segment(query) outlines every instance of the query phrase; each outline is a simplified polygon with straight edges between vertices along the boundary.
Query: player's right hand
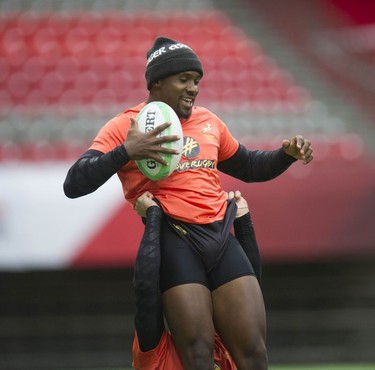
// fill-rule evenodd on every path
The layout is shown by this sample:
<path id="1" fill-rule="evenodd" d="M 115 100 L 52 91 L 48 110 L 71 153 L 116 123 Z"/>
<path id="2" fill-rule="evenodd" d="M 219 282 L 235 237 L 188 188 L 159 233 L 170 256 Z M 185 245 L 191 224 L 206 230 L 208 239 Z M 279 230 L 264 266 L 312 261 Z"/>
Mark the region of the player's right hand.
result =
<path id="1" fill-rule="evenodd" d="M 177 135 L 173 135 L 158 137 L 161 132 L 171 125 L 171 123 L 165 123 L 146 133 L 141 132 L 138 128 L 137 121 L 131 117 L 131 125 L 126 139 L 123 144 L 130 158 L 134 160 L 145 159 L 152 159 L 161 164 L 166 165 L 168 164 L 158 153 L 172 154 L 172 155 L 180 153 L 176 150 L 163 147 L 160 144 L 176 141 L 180 139 Z"/>

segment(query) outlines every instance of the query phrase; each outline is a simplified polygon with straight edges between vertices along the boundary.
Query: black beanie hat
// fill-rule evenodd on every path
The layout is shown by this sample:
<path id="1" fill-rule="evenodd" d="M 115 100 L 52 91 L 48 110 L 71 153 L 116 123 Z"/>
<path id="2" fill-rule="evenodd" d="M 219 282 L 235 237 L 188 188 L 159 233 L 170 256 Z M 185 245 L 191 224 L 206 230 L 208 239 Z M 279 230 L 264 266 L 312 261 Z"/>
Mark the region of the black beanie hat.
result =
<path id="1" fill-rule="evenodd" d="M 202 65 L 197 56 L 190 47 L 175 40 L 164 37 L 158 37 L 151 48 L 147 51 L 147 60 L 145 76 L 146 78 L 148 91 L 150 90 L 153 82 L 166 77 L 186 71 L 194 71 L 199 72 L 203 77 L 203 70 Z"/>

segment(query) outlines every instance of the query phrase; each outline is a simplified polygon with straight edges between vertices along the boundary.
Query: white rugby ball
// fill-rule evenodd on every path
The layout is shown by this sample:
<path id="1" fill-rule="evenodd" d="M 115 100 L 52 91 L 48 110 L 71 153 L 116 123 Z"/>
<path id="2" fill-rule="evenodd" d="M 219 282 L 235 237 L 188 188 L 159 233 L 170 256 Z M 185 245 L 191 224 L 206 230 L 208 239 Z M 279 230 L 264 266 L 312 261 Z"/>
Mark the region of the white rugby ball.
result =
<path id="1" fill-rule="evenodd" d="M 181 138 L 177 141 L 161 144 L 162 147 L 178 150 L 179 154 L 173 155 L 160 153 L 161 157 L 169 164 L 163 165 L 152 159 L 144 159 L 135 161 L 139 169 L 145 176 L 154 181 L 162 180 L 170 175 L 176 168 L 181 158 L 183 143 L 183 135 L 181 123 L 175 111 L 166 103 L 159 101 L 154 101 L 147 104 L 139 113 L 137 117 L 138 129 L 143 132 L 149 132 L 158 126 L 169 121 L 171 124 L 169 127 L 161 132 L 158 137 L 173 135 L 177 135 Z"/>

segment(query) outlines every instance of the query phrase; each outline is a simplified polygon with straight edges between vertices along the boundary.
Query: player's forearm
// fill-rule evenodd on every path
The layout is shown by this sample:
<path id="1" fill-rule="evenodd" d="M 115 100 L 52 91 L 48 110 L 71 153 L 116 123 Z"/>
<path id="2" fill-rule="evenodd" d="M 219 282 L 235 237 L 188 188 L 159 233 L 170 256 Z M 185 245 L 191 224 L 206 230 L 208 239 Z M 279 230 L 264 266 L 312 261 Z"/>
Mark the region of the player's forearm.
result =
<path id="1" fill-rule="evenodd" d="M 270 180 L 278 176 L 286 170 L 292 163 L 296 161 L 294 158 L 288 155 L 281 149 L 273 151 L 264 151 L 258 150 L 252 151 L 248 150 L 242 145 L 240 145 L 236 153 L 230 158 L 218 164 L 218 169 L 223 172 L 234 177 L 246 182 L 261 182 Z"/>
<path id="2" fill-rule="evenodd" d="M 78 159 L 69 170 L 63 186 L 65 195 L 70 198 L 76 198 L 91 193 L 100 187 L 124 165 L 131 159 L 122 145 L 105 154 L 96 150 L 89 150 Z"/>
<path id="3" fill-rule="evenodd" d="M 137 332 L 140 348 L 144 352 L 157 347 L 164 329 L 161 297 L 159 284 L 160 266 L 161 259 L 160 248 L 160 231 L 162 216 L 162 211 L 158 206 L 152 206 L 147 211 L 147 218 L 145 231 L 137 255 L 134 270 L 134 277 L 133 281 L 135 296 L 136 313 L 135 316 L 135 327 Z"/>

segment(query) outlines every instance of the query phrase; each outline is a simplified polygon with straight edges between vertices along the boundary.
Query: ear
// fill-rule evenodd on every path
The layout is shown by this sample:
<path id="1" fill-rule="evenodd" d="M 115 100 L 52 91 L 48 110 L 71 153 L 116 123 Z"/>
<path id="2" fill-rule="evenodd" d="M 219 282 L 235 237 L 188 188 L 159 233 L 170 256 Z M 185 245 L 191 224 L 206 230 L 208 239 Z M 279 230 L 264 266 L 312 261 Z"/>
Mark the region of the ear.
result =
<path id="1" fill-rule="evenodd" d="M 161 83 L 160 85 L 160 80 L 156 81 L 152 83 L 152 87 L 156 87 L 156 88 L 160 87 Z"/>

